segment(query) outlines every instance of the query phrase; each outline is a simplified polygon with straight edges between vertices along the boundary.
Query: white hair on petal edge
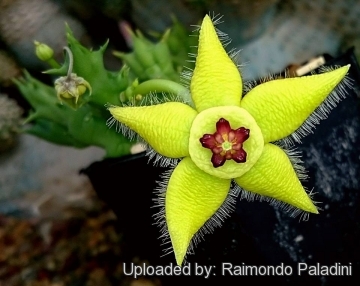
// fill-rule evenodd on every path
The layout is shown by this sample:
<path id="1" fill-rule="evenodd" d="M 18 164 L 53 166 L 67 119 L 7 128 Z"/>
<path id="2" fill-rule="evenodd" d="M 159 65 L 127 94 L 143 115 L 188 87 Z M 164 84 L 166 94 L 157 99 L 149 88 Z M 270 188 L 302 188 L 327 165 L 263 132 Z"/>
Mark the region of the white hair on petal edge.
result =
<path id="1" fill-rule="evenodd" d="M 215 28 L 215 30 L 220 41 L 224 48 L 224 49 L 231 43 L 231 39 L 228 35 L 217 28 L 216 26 L 224 22 L 222 20 L 223 15 L 217 14 L 209 12 L 208 16 L 209 15 Z M 241 69 L 247 64 L 238 63 L 240 62 L 238 58 L 241 50 L 234 48 L 226 52 L 235 65 L 239 71 L 241 77 L 242 76 Z M 193 70 L 185 66 L 181 73 L 180 78 L 181 83 L 185 86 L 189 88 L 190 86 L 191 79 L 193 75 Z M 197 51 L 194 53 L 188 53 L 189 60 L 186 61 L 196 63 Z M 191 25 L 195 28 L 192 32 L 197 34 L 193 34 L 189 35 L 198 37 L 198 33 L 200 30 L 201 26 L 197 25 Z M 198 46 L 192 46 L 192 48 L 198 48 Z M 240 97 L 243 95 L 239 95 Z"/>
<path id="2" fill-rule="evenodd" d="M 223 19 L 222 21 L 223 15 L 219 14 L 220 13 L 215 14 L 214 10 L 211 14 L 211 12 L 209 12 L 209 15 L 212 21 L 215 26 L 219 24 L 223 23 Z"/>
<path id="3" fill-rule="evenodd" d="M 225 200 L 218 210 L 214 214 L 199 230 L 193 237 L 188 248 L 187 254 L 191 254 L 194 253 L 194 249 L 197 245 L 199 243 L 203 240 L 205 235 L 213 232 L 216 227 L 220 227 L 224 221 L 228 218 L 235 208 L 236 203 L 236 199 L 238 195 L 238 193 L 236 189 L 231 188 Z"/>
<path id="4" fill-rule="evenodd" d="M 251 202 L 256 200 L 269 202 L 273 206 L 286 212 L 290 213 L 290 217 L 295 217 L 300 216 L 300 220 L 308 220 L 309 216 L 309 213 L 293 206 L 289 204 L 276 199 L 248 191 L 237 185 L 236 187 L 240 193 L 240 200 L 245 199 Z M 299 180 L 303 182 L 307 180 L 308 176 L 307 171 L 303 165 L 303 161 L 301 159 L 301 152 L 294 147 L 289 147 L 285 145 L 283 141 L 277 141 L 271 143 L 281 148 L 287 155 Z M 322 209 L 317 205 L 321 202 L 314 201 L 313 197 L 315 193 L 314 193 L 313 189 L 309 192 L 306 187 L 303 187 L 307 194 L 318 210 Z"/>
<path id="5" fill-rule="evenodd" d="M 251 192 L 246 190 L 239 187 L 241 189 L 240 200 L 245 199 L 251 202 L 257 200 L 261 202 L 263 201 L 268 202 L 268 203 L 276 208 L 286 212 L 290 214 L 291 217 L 295 217 L 299 216 L 300 220 L 308 221 L 310 212 L 308 212 L 300 209 L 289 204 L 276 199 Z M 313 201 L 314 204 L 318 210 L 322 210 L 317 206 L 318 202 Z M 311 198 L 313 194 L 311 192 L 307 194 Z"/>
<path id="6" fill-rule="evenodd" d="M 236 184 L 237 191 L 240 192 L 240 200 L 246 199 L 247 201 L 252 202 L 256 200 L 260 201 L 260 202 L 264 201 L 267 202 L 274 207 L 291 214 L 290 215 L 291 217 L 295 217 L 299 216 L 299 220 L 307 221 L 309 218 L 309 212 L 300 209 L 294 206 L 271 197 L 264 196 L 253 192 L 248 191 L 237 185 Z M 314 201 L 313 198 L 314 194 L 313 189 L 309 191 L 308 192 L 306 188 L 304 188 L 307 193 L 307 194 L 312 201 L 313 203 L 316 207 L 318 211 L 319 211 L 323 210 L 317 205 L 321 203 L 320 202 Z"/>
<path id="7" fill-rule="evenodd" d="M 156 182 L 158 185 L 154 192 L 156 196 L 153 200 L 155 204 L 152 206 L 160 209 L 153 217 L 155 222 L 153 223 L 160 228 L 160 234 L 159 238 L 162 243 L 160 244 L 164 246 L 171 245 L 163 250 L 164 253 L 163 256 L 169 254 L 173 252 L 173 250 L 166 222 L 165 206 L 166 192 L 168 183 L 171 175 L 175 167 L 176 166 L 170 166 L 170 169 L 166 171 L 160 176 L 162 180 Z"/>
<path id="8" fill-rule="evenodd" d="M 347 74 L 340 82 L 330 93 L 326 98 L 305 121 L 298 129 L 289 136 L 284 138 L 280 140 L 282 144 L 289 147 L 293 146 L 295 142 L 300 143 L 302 138 L 313 132 L 313 131 L 320 122 L 322 120 L 326 119 L 333 108 L 335 108 L 340 101 L 346 97 L 347 93 L 346 89 L 352 88 L 352 80 Z M 323 67 L 320 72 L 328 72 L 337 69 L 337 67 Z"/>
<path id="9" fill-rule="evenodd" d="M 183 97 L 177 94 L 168 93 L 164 92 L 158 92 L 154 90 L 145 95 L 141 100 L 142 101 L 136 101 L 134 97 L 132 97 L 132 99 L 127 102 L 122 103 L 122 107 L 130 107 L 149 106 L 156 105 L 168 102 L 180 102 L 185 104 L 189 103 L 185 101 Z M 105 103 L 105 108 L 110 109 L 108 108 L 120 107 L 115 105 L 108 103 L 106 105 Z"/>
<path id="10" fill-rule="evenodd" d="M 146 156 L 150 157 L 149 158 L 149 162 L 152 161 L 153 161 L 154 166 L 158 165 L 162 167 L 168 167 L 174 165 L 176 165 L 179 161 L 181 159 L 176 158 L 172 158 L 166 157 L 158 153 L 152 148 L 147 144 L 145 145 L 144 145 L 146 149 Z"/>
<path id="11" fill-rule="evenodd" d="M 243 96 L 244 96 L 251 90 L 258 85 L 256 81 L 254 80 L 248 80 L 243 82 Z"/>
<path id="12" fill-rule="evenodd" d="M 300 181 L 305 181 L 307 180 L 309 176 L 308 177 L 307 171 L 303 165 L 303 161 L 301 160 L 302 154 L 301 150 L 300 152 L 296 147 L 290 147 L 286 145 L 285 145 L 283 141 L 279 140 L 271 143 L 281 148 L 287 155 L 296 173 L 296 174 Z"/>
<path id="13" fill-rule="evenodd" d="M 151 92 L 142 98 L 142 100 L 138 103 L 133 102 L 135 101 L 129 101 L 129 103 L 123 106 L 131 106 L 129 107 L 136 106 L 149 106 L 156 105 L 168 102 L 180 102 L 185 104 L 189 104 L 183 98 L 183 97 L 177 94 L 168 93 L 162 92 L 157 94 L 156 90 Z"/>
<path id="14" fill-rule="evenodd" d="M 183 85 L 188 88 L 190 87 L 190 82 L 193 74 L 193 70 L 190 68 L 185 66 L 182 71 L 180 76 L 180 80 Z"/>
<path id="15" fill-rule="evenodd" d="M 184 257 L 185 264 L 187 255 L 194 254 L 194 249 L 197 245 L 197 244 L 203 240 L 205 235 L 213 232 L 216 227 L 220 227 L 225 220 L 227 218 L 231 215 L 229 214 L 234 211 L 236 203 L 236 199 L 238 196 L 240 191 L 236 184 L 232 182 L 232 186 L 226 198 L 223 203 L 215 213 L 205 223 L 198 231 L 193 237 L 188 247 L 186 256 Z M 173 252 L 173 250 L 166 222 L 165 209 L 165 202 L 166 192 L 170 177 L 176 165 L 171 165 L 171 169 L 163 173 L 161 176 L 162 181 L 157 181 L 158 186 L 155 190 L 156 198 L 154 199 L 155 207 L 160 208 L 159 212 L 154 215 L 155 224 L 160 228 L 160 235 L 161 245 L 169 246 L 162 250 L 164 252 L 163 256 L 167 255 Z"/>
<path id="16" fill-rule="evenodd" d="M 123 134 L 125 137 L 129 138 L 129 140 L 138 142 L 139 143 L 145 148 L 146 156 L 150 157 L 149 158 L 149 162 L 152 161 L 154 166 L 168 167 L 170 165 L 177 164 L 179 160 L 180 159 L 174 158 L 170 158 L 162 155 L 156 152 L 141 136 L 131 129 L 124 124 L 116 120 L 116 119 L 112 117 L 107 120 L 107 125 L 110 127 L 115 124 L 116 124 L 116 131 Z"/>
<path id="17" fill-rule="evenodd" d="M 178 162 L 179 159 L 169 158 L 159 154 L 138 134 L 130 128 L 125 124 L 120 122 L 113 117 L 110 117 L 106 123 L 109 128 L 115 126 L 116 131 L 122 134 L 130 140 L 138 142 L 146 149 L 146 155 L 149 156 L 149 161 L 154 159 L 154 165 L 160 165 L 161 167 L 165 167 L 171 164 Z M 144 106 L 148 106 L 161 104 L 167 102 L 181 102 L 187 104 L 182 97 L 178 95 L 168 94 L 162 93 L 160 98 L 156 92 L 151 92 L 143 98 L 141 102 L 136 104 L 134 100 L 123 105 L 123 107 Z M 107 109 L 112 108 L 116 106 L 109 104 L 104 105 Z"/>
<path id="18" fill-rule="evenodd" d="M 116 132 L 120 133 L 130 140 L 130 141 L 134 141 L 134 140 L 138 141 L 138 134 L 126 125 L 122 123 L 117 120 L 112 116 L 106 121 L 106 125 L 110 128 L 112 128 L 115 124 L 115 128 Z"/>
<path id="19" fill-rule="evenodd" d="M 228 35 L 217 28 L 217 24 L 218 25 L 224 22 L 222 20 L 223 15 L 217 14 L 216 15 L 213 11 L 211 18 L 212 21 L 219 39 L 225 49 L 231 42 L 231 38 Z M 241 76 L 242 76 L 241 69 L 247 64 L 245 63 L 240 63 L 239 59 L 239 55 L 241 51 L 240 49 L 232 48 L 231 50 L 227 51 L 228 55 L 231 59 L 238 69 Z M 210 12 L 209 15 L 211 14 Z"/>
<path id="20" fill-rule="evenodd" d="M 290 135 L 277 141 L 278 142 L 271 142 L 285 149 L 294 146 L 295 142 L 297 143 L 301 143 L 301 139 L 307 136 L 308 134 L 313 133 L 313 131 L 316 127 L 321 121 L 327 118 L 332 109 L 334 109 L 341 100 L 345 98 L 347 93 L 347 89 L 351 89 L 353 84 L 353 80 L 347 74 L 329 94 L 326 98 L 304 122 L 301 126 Z M 261 78 L 258 82 L 253 80 L 244 82 L 244 96 L 257 86 L 263 83 L 285 77 L 286 79 L 288 76 L 287 72 L 285 72 L 284 76 L 278 75 L 273 75 L 269 74 L 268 76 Z M 335 70 L 340 66 L 326 67 L 323 66 L 319 69 L 320 73 L 329 72 Z M 315 72 L 311 73 L 315 75 Z"/>

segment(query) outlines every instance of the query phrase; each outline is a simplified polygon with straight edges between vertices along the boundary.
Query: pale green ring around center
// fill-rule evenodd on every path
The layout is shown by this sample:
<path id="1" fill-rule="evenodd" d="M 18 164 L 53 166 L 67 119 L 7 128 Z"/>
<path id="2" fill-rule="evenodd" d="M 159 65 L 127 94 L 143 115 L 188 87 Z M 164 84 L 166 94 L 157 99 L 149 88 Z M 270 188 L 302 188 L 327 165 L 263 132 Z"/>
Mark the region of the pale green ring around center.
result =
<path id="1" fill-rule="evenodd" d="M 262 153 L 264 145 L 264 140 L 261 131 L 253 117 L 243 108 L 235 106 L 220 106 L 207 109 L 199 113 L 194 120 L 190 131 L 189 146 L 189 150 L 190 156 L 198 168 L 209 174 L 220 178 L 227 179 L 238 178 L 249 170 L 256 162 Z M 203 147 L 200 142 L 200 138 L 205 134 L 214 134 L 216 131 L 216 124 L 220 118 L 224 118 L 229 122 L 232 129 L 236 129 L 243 127 L 250 130 L 250 136 L 243 144 L 243 148 L 247 154 L 246 163 L 237 163 L 233 160 L 227 160 L 223 166 L 216 168 L 213 167 L 211 160 L 212 154 L 211 150 Z"/>
<path id="2" fill-rule="evenodd" d="M 226 151 L 233 149 L 232 148 L 232 143 L 231 143 L 227 141 L 226 140 L 223 144 L 222 142 L 222 148 Z"/>

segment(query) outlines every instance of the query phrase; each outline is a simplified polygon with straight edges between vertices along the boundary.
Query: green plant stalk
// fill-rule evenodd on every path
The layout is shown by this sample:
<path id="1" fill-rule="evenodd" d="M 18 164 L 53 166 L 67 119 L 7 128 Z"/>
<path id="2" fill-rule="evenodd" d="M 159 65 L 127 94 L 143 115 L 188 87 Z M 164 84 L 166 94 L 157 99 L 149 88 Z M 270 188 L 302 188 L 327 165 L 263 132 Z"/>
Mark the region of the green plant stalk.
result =
<path id="1" fill-rule="evenodd" d="M 81 148 L 88 147 L 89 145 L 75 139 L 68 131 L 66 126 L 61 125 L 55 122 L 50 121 L 46 119 L 41 118 L 37 119 L 35 123 L 30 125 L 29 127 L 25 127 L 22 131 L 36 136 L 45 140 L 56 144 L 68 146 L 72 146 L 77 148 Z"/>
<path id="2" fill-rule="evenodd" d="M 61 67 L 61 65 L 53 58 L 50 59 L 45 62 L 51 67 L 55 69 L 57 69 Z"/>
<path id="3" fill-rule="evenodd" d="M 175 82 L 170 80 L 160 79 L 153 79 L 144 82 L 140 84 L 135 88 L 133 92 L 135 96 L 136 95 L 139 94 L 144 95 L 148 94 L 152 92 L 165 92 L 180 96 L 184 101 L 192 106 L 194 106 L 193 102 L 191 98 L 190 93 L 187 88 L 178 83 Z"/>
<path id="4" fill-rule="evenodd" d="M 101 147 L 106 150 L 106 157 L 115 157 L 122 155 L 129 154 L 133 142 L 131 142 L 121 134 L 117 133 L 114 129 L 110 129 L 106 124 L 106 120 L 100 111 L 95 110 L 89 106 L 84 106 L 73 113 L 73 115 L 68 122 L 68 130 L 75 140 L 81 141 L 83 143 L 89 145 L 93 145 Z"/>

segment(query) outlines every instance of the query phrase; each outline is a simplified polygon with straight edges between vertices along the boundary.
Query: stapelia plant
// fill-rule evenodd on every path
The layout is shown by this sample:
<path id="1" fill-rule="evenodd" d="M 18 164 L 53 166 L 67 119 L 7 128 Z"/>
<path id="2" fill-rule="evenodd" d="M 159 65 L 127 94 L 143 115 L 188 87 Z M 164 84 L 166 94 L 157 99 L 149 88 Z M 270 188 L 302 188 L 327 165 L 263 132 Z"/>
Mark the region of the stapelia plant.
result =
<path id="1" fill-rule="evenodd" d="M 320 119 L 324 118 L 331 108 L 340 98 L 339 92 L 336 88 L 348 72 L 349 66 L 345 66 L 326 73 L 298 78 L 279 79 L 266 82 L 255 87 L 242 98 L 243 90 L 242 79 L 237 67 L 225 51 L 209 16 L 205 16 L 200 27 L 198 49 L 195 68 L 191 77 L 190 88 L 192 102 L 165 102 L 147 106 L 109 107 L 109 111 L 116 120 L 120 122 L 123 130 L 127 132 L 129 128 L 134 131 L 148 143 L 157 153 L 166 158 L 176 158 L 178 163 L 159 189 L 163 188 L 158 200 L 164 209 L 158 215 L 159 225 L 163 226 L 164 236 L 169 235 L 177 263 L 181 266 L 187 253 L 204 233 L 210 231 L 228 215 L 234 201 L 232 197 L 238 187 L 251 193 L 275 200 L 287 208 L 293 207 L 296 214 L 301 212 L 318 214 L 318 209 L 303 187 L 296 171 L 302 169 L 286 148 L 293 140 L 298 141 L 309 132 Z"/>
<path id="2" fill-rule="evenodd" d="M 68 45 L 65 49 L 65 61 L 61 66 L 54 58 L 54 51 L 46 44 L 35 41 L 36 53 L 39 59 L 49 64 L 53 68 L 45 72 L 55 76 L 54 86 L 50 86 L 36 79 L 26 72 L 24 78 L 15 81 L 18 87 L 33 108 L 27 119 L 28 126 L 24 127 L 24 131 L 54 143 L 82 148 L 93 145 L 101 147 L 106 151 L 106 157 L 118 157 L 128 154 L 133 144 L 126 138 L 109 129 L 106 125 L 108 114 L 104 105 L 108 103 L 120 105 L 132 102 L 136 103 L 142 98 L 141 94 L 144 86 L 153 86 L 153 82 L 148 80 L 160 77 L 164 79 L 178 79 L 180 64 L 185 62 L 184 56 L 191 42 L 183 27 L 176 21 L 173 28 L 164 33 L 158 42 L 151 42 L 139 33 L 135 33 L 129 30 L 134 47 L 132 52 L 127 54 L 116 51 L 115 55 L 120 56 L 124 63 L 123 67 L 118 71 L 110 71 L 105 68 L 103 57 L 108 44 L 106 43 L 97 50 L 90 50 L 79 43 L 68 26 L 66 33 Z M 159 88 L 159 80 L 156 80 L 156 89 L 160 91 L 173 91 L 171 83 Z M 187 44 L 183 45 L 175 45 L 180 42 Z M 147 84 L 139 86 L 143 81 Z"/>

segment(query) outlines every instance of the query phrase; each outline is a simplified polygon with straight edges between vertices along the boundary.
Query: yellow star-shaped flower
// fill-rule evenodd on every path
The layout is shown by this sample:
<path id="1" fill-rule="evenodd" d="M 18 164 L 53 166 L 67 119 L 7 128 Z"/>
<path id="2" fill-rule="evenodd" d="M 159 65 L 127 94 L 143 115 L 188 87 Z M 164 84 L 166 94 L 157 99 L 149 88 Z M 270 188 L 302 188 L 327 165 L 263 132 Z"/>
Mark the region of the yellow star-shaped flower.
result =
<path id="1" fill-rule="evenodd" d="M 236 65 L 227 54 L 218 38 L 216 31 L 209 16 L 205 16 L 201 26 L 196 64 L 190 84 L 190 90 L 195 109 L 186 104 L 178 102 L 167 102 L 151 106 L 133 107 L 114 107 L 108 108 L 114 118 L 136 132 L 158 153 L 166 157 L 182 159 L 170 176 L 164 197 L 166 226 L 171 240 L 177 263 L 181 265 L 194 237 L 213 216 L 224 217 L 221 207 L 228 197 L 231 183 L 234 182 L 247 191 L 283 202 L 305 212 L 318 213 L 318 210 L 304 189 L 287 154 L 279 147 L 271 142 L 286 138 L 300 128 L 305 121 L 322 103 L 345 76 L 350 66 L 346 66 L 327 73 L 299 78 L 278 79 L 258 85 L 241 98 L 243 89 L 241 76 Z"/>

